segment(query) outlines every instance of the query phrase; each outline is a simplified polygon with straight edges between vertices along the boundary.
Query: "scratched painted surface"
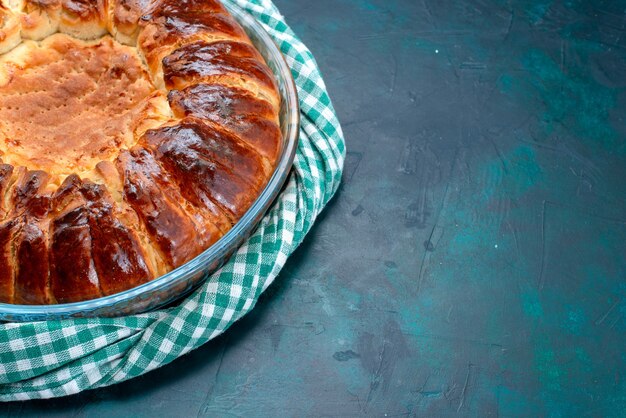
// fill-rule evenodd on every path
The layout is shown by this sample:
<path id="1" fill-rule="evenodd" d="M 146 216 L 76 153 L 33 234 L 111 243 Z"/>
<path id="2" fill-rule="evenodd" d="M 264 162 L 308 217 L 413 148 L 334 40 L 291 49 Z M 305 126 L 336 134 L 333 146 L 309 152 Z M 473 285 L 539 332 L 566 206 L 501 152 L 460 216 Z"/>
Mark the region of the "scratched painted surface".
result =
<path id="1" fill-rule="evenodd" d="M 135 381 L 61 400 L 0 406 L 0 414 L 104 416 L 426 416 L 623 416 L 626 405 L 626 35 L 626 2 L 581 1 L 325 0 L 276 0 L 289 21 L 317 56 L 343 124 L 349 147 L 343 187 L 310 236 L 251 314 L 215 341 L 172 364 Z"/>

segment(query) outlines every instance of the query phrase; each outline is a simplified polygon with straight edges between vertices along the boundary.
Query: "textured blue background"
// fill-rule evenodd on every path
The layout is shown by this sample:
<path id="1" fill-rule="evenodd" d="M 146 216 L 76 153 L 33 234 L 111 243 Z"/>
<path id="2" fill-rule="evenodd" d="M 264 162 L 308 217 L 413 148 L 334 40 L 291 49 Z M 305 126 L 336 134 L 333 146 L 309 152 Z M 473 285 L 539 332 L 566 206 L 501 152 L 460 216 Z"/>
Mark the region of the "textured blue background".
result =
<path id="1" fill-rule="evenodd" d="M 134 381 L 64 399 L 0 405 L 0 415 L 157 416 L 554 416 L 624 416 L 626 397 L 626 2 L 589 1 L 275 0 L 289 22 L 316 55 L 345 130 L 349 150 L 343 186 L 306 241 L 252 313 L 217 340 L 166 367 Z"/>

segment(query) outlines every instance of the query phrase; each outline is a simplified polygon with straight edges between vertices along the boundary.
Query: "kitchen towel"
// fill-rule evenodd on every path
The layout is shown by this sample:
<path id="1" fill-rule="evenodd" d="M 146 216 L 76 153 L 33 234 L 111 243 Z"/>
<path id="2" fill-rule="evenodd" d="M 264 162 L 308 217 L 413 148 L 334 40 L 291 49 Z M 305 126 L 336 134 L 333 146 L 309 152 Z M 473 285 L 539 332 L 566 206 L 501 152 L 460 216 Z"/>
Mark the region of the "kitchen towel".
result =
<path id="1" fill-rule="evenodd" d="M 276 7 L 270 0 L 224 0 L 238 6 L 260 21 L 282 51 L 291 70 L 297 86 L 301 111 L 300 139 L 293 167 L 284 190 L 253 234 L 220 270 L 210 276 L 204 284 L 176 306 L 144 314 L 115 318 L 76 319 L 25 323 L 0 323 L 0 400 L 5 401 L 59 397 L 127 380 L 167 364 L 219 335 L 253 308 L 262 292 L 273 282 L 288 258 L 303 240 L 317 217 L 339 186 L 345 154 L 345 146 L 342 131 L 313 56 L 287 25 Z"/>

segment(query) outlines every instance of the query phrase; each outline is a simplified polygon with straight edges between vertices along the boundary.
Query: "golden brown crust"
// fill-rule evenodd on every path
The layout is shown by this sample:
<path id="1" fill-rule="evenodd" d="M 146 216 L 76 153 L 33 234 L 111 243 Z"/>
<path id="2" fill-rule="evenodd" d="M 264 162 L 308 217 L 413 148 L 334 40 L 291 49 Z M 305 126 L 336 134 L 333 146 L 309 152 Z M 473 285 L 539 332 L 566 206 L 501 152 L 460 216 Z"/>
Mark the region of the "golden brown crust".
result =
<path id="1" fill-rule="evenodd" d="M 22 24 L 22 36 L 27 39 L 40 40 L 58 31 L 61 18 L 61 0 L 24 0 L 21 18 Z"/>
<path id="2" fill-rule="evenodd" d="M 219 132 L 219 126 L 208 126 L 205 122 L 191 118 L 187 118 L 177 125 L 148 131 L 139 143 L 153 150 L 156 158 L 170 174 L 173 180 L 177 183 L 185 197 L 197 206 L 209 206 L 214 203 L 227 214 L 231 220 L 236 221 L 245 213 L 268 178 L 264 173 L 264 164 L 259 154 L 243 145 L 238 139 L 225 131 Z"/>
<path id="3" fill-rule="evenodd" d="M 103 36 L 107 31 L 107 18 L 108 10 L 106 0 L 62 0 L 62 8 L 59 29 L 62 33 L 68 34 L 80 39 L 90 40 Z"/>
<path id="4" fill-rule="evenodd" d="M 158 0 L 109 0 L 109 14 L 108 25 L 109 31 L 119 42 L 130 45 L 136 44 L 137 38 L 140 28 L 140 21 L 142 17 L 150 12 L 158 4 Z"/>
<path id="5" fill-rule="evenodd" d="M 21 41 L 21 23 L 18 15 L 14 13 L 11 9 L 7 7 L 0 1 L 0 54 L 4 54 L 17 46 Z"/>
<path id="6" fill-rule="evenodd" d="M 96 298 L 102 296 L 99 286 L 98 277 L 94 267 L 91 252 L 92 245 L 87 218 L 83 209 L 79 208 L 54 220 L 51 227 L 51 242 L 50 261 L 51 289 L 58 303 L 65 303 Z"/>
<path id="7" fill-rule="evenodd" d="M 36 166 L 53 174 L 66 175 L 76 171 L 81 172 L 93 169 L 99 161 L 113 159 L 122 147 L 131 147 L 135 141 L 135 130 L 141 128 L 140 124 L 159 117 L 160 111 L 155 103 L 160 97 L 153 95 L 154 88 L 132 48 L 121 46 L 108 37 L 95 44 L 84 43 L 64 35 L 55 35 L 46 39 L 41 46 L 31 42 L 26 60 L 21 66 L 12 68 L 10 82 L 0 88 L 0 149 L 5 155 L 5 161 L 15 165 Z"/>
<path id="8" fill-rule="evenodd" d="M 104 295 L 114 294 L 152 279 L 150 272 L 146 263 L 143 251 L 135 234 L 124 226 L 115 215 L 115 208 L 104 186 L 92 183 L 85 183 L 80 190 L 88 201 L 87 207 L 89 211 L 89 223 L 92 245 L 92 253 L 95 269 L 99 277 L 100 289 Z"/>
<path id="9" fill-rule="evenodd" d="M 181 118 L 188 116 L 212 121 L 226 128 L 269 160 L 270 164 L 274 165 L 279 155 L 281 134 L 276 112 L 273 105 L 244 89 L 215 84 L 197 84 L 181 90 L 171 90 L 168 97 L 172 110 L 176 116 Z"/>
<path id="10" fill-rule="evenodd" d="M 227 40 L 214 42 L 199 41 L 184 45 L 163 59 L 163 71 L 165 86 L 169 89 L 182 89 L 200 83 L 220 83 L 235 87 L 240 87 L 252 92 L 271 102 L 274 106 L 278 106 L 278 100 L 275 92 L 277 88 L 272 73 L 263 62 L 258 53 L 252 46 L 245 43 Z"/>
<path id="11" fill-rule="evenodd" d="M 11 193 L 12 207 L 9 220 L 4 223 L 0 227 L 5 255 L 3 262 L 13 264 L 3 279 L 7 285 L 13 280 L 12 295 L 7 295 L 14 303 L 27 304 L 41 304 L 50 303 L 48 288 L 49 278 L 48 255 L 46 232 L 49 221 L 47 217 L 50 209 L 51 196 L 47 189 L 49 175 L 42 171 L 30 171 L 22 168 L 19 172 Z"/>
<path id="12" fill-rule="evenodd" d="M 228 13 L 219 0 L 162 0 L 152 16 L 146 16 L 145 20 L 147 21 L 157 17 L 183 16 L 197 14 L 226 14 Z"/>
<path id="13" fill-rule="evenodd" d="M 119 170 L 124 180 L 124 198 L 135 210 L 145 224 L 150 235 L 157 244 L 163 258 L 167 262 L 169 269 L 180 265 L 196 256 L 216 240 L 221 234 L 218 228 L 210 222 L 212 216 L 207 216 L 206 221 L 199 225 L 185 209 L 184 199 L 172 180 L 156 161 L 151 153 L 140 147 L 136 147 L 131 150 L 122 152 L 117 161 Z M 214 221 L 219 221 L 219 212 L 212 213 Z"/>
<path id="14" fill-rule="evenodd" d="M 230 15 L 221 13 L 198 12 L 192 8 L 188 10 L 181 10 L 177 7 L 171 7 L 174 11 L 165 15 L 162 9 L 157 9 L 154 15 L 143 16 L 148 21 L 138 38 L 138 48 L 143 55 L 147 64 L 155 78 L 157 85 L 161 83 L 162 74 L 161 63 L 162 59 L 181 46 L 198 40 L 213 41 L 230 39 L 235 40 L 241 40 L 249 42 L 247 36 L 243 30 Z"/>
<path id="15" fill-rule="evenodd" d="M 50 194 L 46 187 L 50 179 L 50 175 L 44 171 L 38 170 L 28 170 L 20 167 L 17 179 L 13 187 L 11 196 L 12 202 L 12 208 L 10 214 L 11 217 L 30 217 L 38 219 L 44 218 L 48 214 L 50 206 Z"/>
<path id="16" fill-rule="evenodd" d="M 14 166 L 7 164 L 0 164 L 0 221 L 4 220 L 10 208 L 5 199 L 8 190 L 13 176 Z"/>
<path id="17" fill-rule="evenodd" d="M 32 223 L 26 223 L 20 231 L 16 239 L 15 260 L 17 267 L 17 274 L 15 278 L 15 288 L 14 303 L 21 304 L 43 304 L 50 303 L 50 297 L 48 292 L 49 280 L 48 247 L 47 249 L 47 234 L 38 226 Z"/>
<path id="18" fill-rule="evenodd" d="M 73 174 L 67 178 L 54 197 L 54 211 L 56 215 L 52 223 L 51 269 L 52 275 L 52 291 L 56 300 L 64 303 L 117 293 L 140 284 L 153 278 L 145 260 L 145 254 L 136 235 L 122 224 L 116 216 L 116 208 L 105 186 L 83 181 Z M 68 263 L 68 256 L 76 260 L 76 264 Z M 89 284 L 84 286 L 87 277 Z"/>
<path id="19" fill-rule="evenodd" d="M 13 219 L 0 225 L 0 302 L 7 303 L 14 303 L 15 283 L 15 276 L 16 264 L 14 259 L 15 247 L 14 243 L 16 234 L 18 230 L 18 220 Z"/>
<path id="20" fill-rule="evenodd" d="M 274 77 L 247 36 L 218 0 L 12 0 L 10 6 L 0 0 L 0 91 L 0 302 L 27 304 L 65 303 L 97 298 L 135 287 L 187 262 L 217 241 L 248 210 L 271 176 L 282 146 L 278 115 L 280 101 Z M 113 36 L 85 42 L 102 36 L 107 30 Z M 136 48 L 119 45 L 114 39 Z"/>

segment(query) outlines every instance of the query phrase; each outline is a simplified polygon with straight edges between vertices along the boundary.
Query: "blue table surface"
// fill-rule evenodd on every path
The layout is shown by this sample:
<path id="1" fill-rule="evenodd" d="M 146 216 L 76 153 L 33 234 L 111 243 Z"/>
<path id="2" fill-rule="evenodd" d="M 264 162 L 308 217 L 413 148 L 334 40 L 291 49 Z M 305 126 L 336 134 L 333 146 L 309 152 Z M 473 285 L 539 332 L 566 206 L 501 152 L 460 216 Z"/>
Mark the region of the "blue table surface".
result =
<path id="1" fill-rule="evenodd" d="M 317 57 L 349 143 L 343 186 L 307 238 L 253 312 L 218 339 L 167 366 L 130 382 L 61 399 L 0 405 L 0 415 L 17 416 L 373 416 L 626 416 L 626 22 L 626 1 L 384 0 L 275 0 L 288 21 Z"/>

